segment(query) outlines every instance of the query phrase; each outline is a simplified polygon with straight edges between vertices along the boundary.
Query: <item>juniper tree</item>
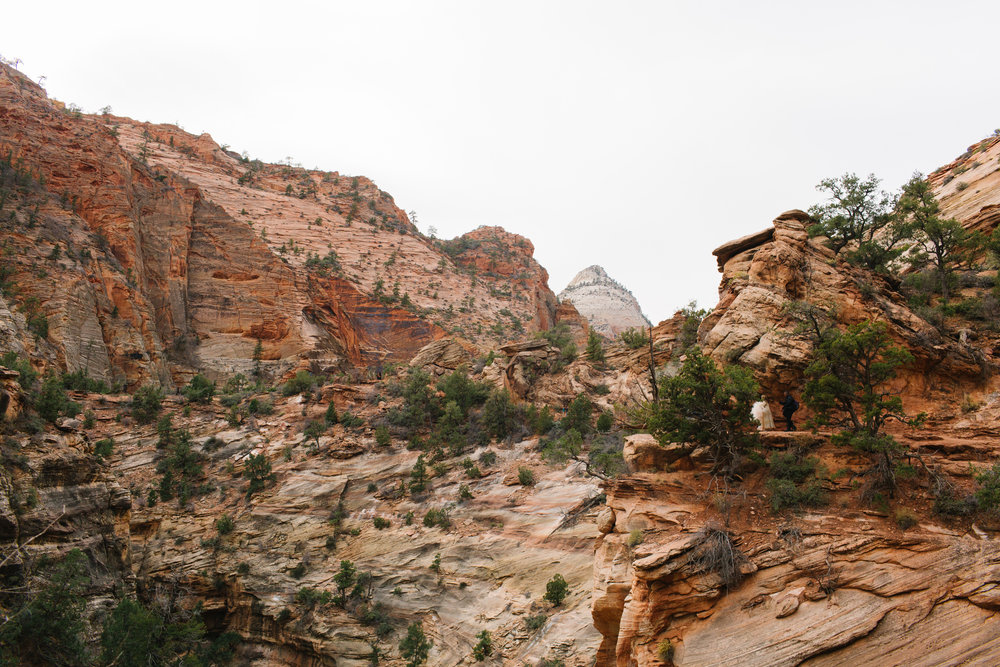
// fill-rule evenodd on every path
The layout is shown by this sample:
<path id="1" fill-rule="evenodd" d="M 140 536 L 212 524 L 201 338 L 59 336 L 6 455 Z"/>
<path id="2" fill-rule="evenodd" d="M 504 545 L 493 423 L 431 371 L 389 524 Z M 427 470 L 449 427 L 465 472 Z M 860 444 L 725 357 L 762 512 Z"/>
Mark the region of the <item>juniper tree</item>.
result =
<path id="1" fill-rule="evenodd" d="M 828 246 L 839 254 L 844 251 L 849 262 L 877 272 L 886 272 L 891 261 L 899 257 L 904 249 L 901 244 L 910 234 L 910 230 L 904 219 L 894 214 L 895 198 L 880 189 L 880 180 L 872 174 L 863 179 L 852 173 L 846 173 L 840 177 L 822 180 L 816 189 L 830 194 L 827 203 L 810 207 L 809 212 L 815 222 L 808 230 L 811 236 L 826 236 Z"/>
<path id="2" fill-rule="evenodd" d="M 891 493 L 895 487 L 895 465 L 904 448 L 891 436 L 882 431 L 886 423 L 893 420 L 910 425 L 920 425 L 924 416 L 909 417 L 904 411 L 901 398 L 893 389 L 892 382 L 899 368 L 912 362 L 912 356 L 904 347 L 894 344 L 885 323 L 868 320 L 850 326 L 842 331 L 835 327 L 817 328 L 812 362 L 804 371 L 807 381 L 803 391 L 803 399 L 814 412 L 813 422 L 818 425 L 832 425 L 843 429 L 832 439 L 835 443 L 849 445 L 872 456 L 873 462 L 871 490 L 885 489 Z"/>
<path id="3" fill-rule="evenodd" d="M 943 301 L 947 303 L 950 296 L 950 282 L 955 269 L 968 264 L 973 260 L 983 246 L 983 240 L 980 234 L 966 230 L 957 220 L 941 218 L 939 205 L 928 182 L 921 174 L 916 173 L 903 188 L 898 207 L 899 213 L 909 220 L 918 243 L 911 255 L 911 262 L 918 266 L 929 262 L 937 275 Z"/>
<path id="4" fill-rule="evenodd" d="M 708 447 L 714 461 L 713 471 L 729 477 L 735 473 L 743 455 L 754 449 L 758 441 L 751 414 L 751 406 L 759 398 L 760 390 L 750 371 L 741 367 L 728 365 L 720 369 L 713 359 L 702 354 L 697 346 L 688 351 L 683 366 L 676 376 L 661 379 L 659 387 L 659 400 L 648 404 L 645 412 L 646 426 L 661 442 L 685 443 L 693 447 Z"/>

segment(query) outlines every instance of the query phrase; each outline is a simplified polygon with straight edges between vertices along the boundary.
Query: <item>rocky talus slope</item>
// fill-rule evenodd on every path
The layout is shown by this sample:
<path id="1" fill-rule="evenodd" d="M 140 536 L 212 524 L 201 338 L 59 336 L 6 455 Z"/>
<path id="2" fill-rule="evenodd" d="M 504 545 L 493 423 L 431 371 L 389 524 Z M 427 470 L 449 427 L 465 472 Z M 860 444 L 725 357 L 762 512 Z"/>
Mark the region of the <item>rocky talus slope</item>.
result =
<path id="1" fill-rule="evenodd" d="M 650 322 L 645 316 L 633 294 L 619 283 L 608 276 L 604 269 L 597 265 L 592 265 L 579 272 L 558 296 L 560 301 L 571 302 L 588 321 L 591 328 L 606 337 L 613 338 L 621 332 L 631 328 L 642 328 L 650 326 Z"/>

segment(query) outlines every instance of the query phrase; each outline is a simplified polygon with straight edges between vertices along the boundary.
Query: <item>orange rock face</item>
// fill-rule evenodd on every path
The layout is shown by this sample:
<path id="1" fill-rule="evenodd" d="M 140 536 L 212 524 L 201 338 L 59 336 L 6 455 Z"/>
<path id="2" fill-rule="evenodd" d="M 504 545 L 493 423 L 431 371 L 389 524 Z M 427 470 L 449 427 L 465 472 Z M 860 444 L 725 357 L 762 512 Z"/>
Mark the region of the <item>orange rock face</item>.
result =
<path id="1" fill-rule="evenodd" d="M 222 149 L 207 134 L 195 137 L 174 126 L 138 123 L 122 117 L 75 114 L 48 100 L 42 88 L 5 66 L 0 73 L 0 156 L 32 185 L 13 190 L 4 203 L 11 216 L 6 248 L 13 255 L 12 278 L 19 288 L 7 298 L 11 313 L 27 312 L 24 320 L 6 322 L 20 342 L 10 345 L 68 370 L 86 369 L 92 376 L 133 386 L 150 381 L 172 384 L 199 370 L 217 376 L 250 371 L 255 342 L 262 341 L 264 367 L 279 376 L 306 358 L 316 371 L 405 359 L 447 330 L 467 339 L 487 343 L 507 338 L 511 331 L 532 332 L 552 325 L 555 301 L 529 242 L 495 227 L 470 234 L 470 247 L 452 262 L 448 244 L 423 238 L 391 197 L 368 179 L 253 161 Z M 33 336 L 24 330 L 30 313 L 48 318 L 48 335 Z"/>

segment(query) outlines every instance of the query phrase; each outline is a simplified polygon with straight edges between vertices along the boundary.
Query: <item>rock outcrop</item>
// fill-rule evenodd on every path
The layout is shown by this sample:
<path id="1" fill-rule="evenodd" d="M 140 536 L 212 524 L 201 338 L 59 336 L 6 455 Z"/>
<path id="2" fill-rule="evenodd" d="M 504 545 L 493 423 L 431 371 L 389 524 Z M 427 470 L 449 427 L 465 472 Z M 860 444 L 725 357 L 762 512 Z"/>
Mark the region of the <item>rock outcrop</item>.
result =
<path id="1" fill-rule="evenodd" d="M 714 509 L 704 503 L 702 486 L 681 461 L 667 468 L 661 456 L 643 455 L 644 441 L 636 435 L 631 460 L 636 472 L 606 486 L 610 514 L 596 552 L 593 610 L 595 624 L 604 636 L 597 665 L 660 665 L 669 650 L 674 665 L 710 665 L 991 664 L 1000 652 L 1000 645 L 989 627 L 997 609 L 995 592 L 1000 584 L 1000 545 L 979 530 L 950 529 L 932 521 L 903 532 L 884 515 L 849 508 L 850 484 L 845 481 L 824 484 L 841 508 L 834 512 L 813 511 L 786 519 L 772 514 L 755 492 L 747 496 L 717 494 Z M 842 453 L 825 446 L 813 451 L 829 465 L 858 465 Z M 642 535 L 641 544 L 635 546 L 634 533 Z"/>
<path id="2" fill-rule="evenodd" d="M 560 302 L 571 302 L 586 319 L 594 330 L 606 337 L 613 338 L 621 332 L 631 328 L 643 328 L 651 325 L 644 315 L 635 297 L 622 285 L 609 277 L 603 268 L 597 265 L 592 265 L 579 272 L 559 295 Z"/>
<path id="3" fill-rule="evenodd" d="M 864 274 L 836 258 L 819 239 L 809 239 L 806 232 L 807 214 L 793 209 L 774 219 L 773 229 L 725 245 L 716 250 L 723 274 L 718 305 L 702 322 L 697 338 L 705 351 L 720 362 L 744 364 L 754 370 L 759 382 L 769 396 L 783 396 L 785 391 L 798 392 L 803 384 L 802 373 L 812 353 L 809 338 L 796 332 L 799 321 L 788 307 L 798 301 L 824 308 L 834 308 L 839 324 L 848 325 L 872 318 L 887 322 L 894 338 L 910 350 L 917 361 L 902 374 L 898 388 L 903 395 L 919 401 L 929 397 L 944 398 L 962 390 L 980 386 L 992 351 L 948 336 L 913 312 L 903 297 L 885 285 L 873 286 L 869 281 L 879 278 Z"/>

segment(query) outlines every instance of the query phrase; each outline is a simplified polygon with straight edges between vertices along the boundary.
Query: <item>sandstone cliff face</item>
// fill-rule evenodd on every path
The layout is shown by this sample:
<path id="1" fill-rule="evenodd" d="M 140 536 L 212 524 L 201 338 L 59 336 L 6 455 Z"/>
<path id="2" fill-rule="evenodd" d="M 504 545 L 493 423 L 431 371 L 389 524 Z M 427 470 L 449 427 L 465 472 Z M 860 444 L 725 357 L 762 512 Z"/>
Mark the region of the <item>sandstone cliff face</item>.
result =
<path id="1" fill-rule="evenodd" d="M 0 75 L 0 154 L 5 160 L 4 215 L 10 214 L 4 241 L 12 260 L 10 280 L 19 288 L 10 309 L 0 309 L 7 346 L 68 370 L 86 369 L 91 376 L 132 386 L 151 381 L 170 385 L 199 370 L 218 376 L 249 371 L 256 340 L 262 341 L 265 368 L 278 375 L 307 361 L 316 372 L 404 359 L 448 330 L 467 339 L 489 343 L 551 326 L 556 305 L 544 271 L 532 258 L 530 242 L 499 230 L 480 230 L 469 237 L 483 247 L 481 259 L 455 264 L 444 245 L 422 237 L 390 197 L 367 179 L 252 161 L 223 150 L 207 135 L 196 137 L 173 126 L 144 124 L 111 115 L 95 116 L 69 112 L 21 74 L 3 65 Z M 16 315 L 27 308 L 50 321 L 48 336 L 31 336 Z"/>
<path id="2" fill-rule="evenodd" d="M 675 665 L 993 664 L 1000 650 L 993 628 L 1000 548 L 982 529 L 947 528 L 932 519 L 903 532 L 883 513 L 850 509 L 851 486 L 847 480 L 824 482 L 836 512 L 813 511 L 789 517 L 774 516 L 761 494 L 717 494 L 714 507 L 704 502 L 704 485 L 691 462 L 666 451 L 648 436 L 634 436 L 625 451 L 634 473 L 607 486 L 608 506 L 596 555 L 593 609 L 595 624 L 605 637 L 598 654 L 598 665 L 663 665 L 661 647 L 670 642 Z M 699 557 L 707 530 L 726 530 L 744 559 L 737 561 L 740 582 L 727 586 L 716 570 L 706 570 Z M 862 461 L 822 444 L 816 452 L 826 464 L 853 468 Z M 778 449 L 815 436 L 765 434 L 765 443 Z M 630 548 L 626 540 L 635 529 L 643 532 L 643 544 Z"/>
<path id="3" fill-rule="evenodd" d="M 433 647 L 428 664 L 457 664 L 467 659 L 480 631 L 491 632 L 498 664 L 534 663 L 543 658 L 560 659 L 570 665 L 589 665 L 600 637 L 590 623 L 589 592 L 599 488 L 578 463 L 553 467 L 542 465 L 533 440 L 495 446 L 496 464 L 481 465 L 483 477 L 469 478 L 459 465 L 432 477 L 425 493 L 399 494 L 420 452 L 407 450 L 399 440 L 388 447 L 377 447 L 370 427 L 344 429 L 340 424 L 314 442 L 302 437 L 301 424 L 308 419 L 322 419 L 326 400 L 332 400 L 342 414 L 346 409 L 374 420 L 389 406 L 373 406 L 378 384 L 326 386 L 324 403 L 304 403 L 299 396 L 278 404 L 275 414 L 226 428 L 221 406 L 198 407 L 186 418 L 175 401 L 166 405 L 177 427 L 190 428 L 214 488 L 180 508 L 176 500 L 149 505 L 145 491 L 155 486 L 156 435 L 153 428 L 122 427 L 109 420 L 101 423 L 117 444 L 111 464 L 126 485 L 139 489 L 130 524 L 132 562 L 138 582 L 148 589 L 178 581 L 188 603 L 202 602 L 210 629 L 234 631 L 242 635 L 241 665 L 367 665 L 376 635 L 353 614 L 333 604 L 310 609 L 295 598 L 301 588 L 336 591 L 332 578 L 345 558 L 374 577 L 372 602 L 383 605 L 394 633 L 380 643 L 384 664 L 403 664 L 395 648 L 410 622 L 421 619 Z M 248 500 L 241 471 L 249 454 L 266 455 L 277 477 L 274 483 Z M 558 572 L 570 583 L 571 595 L 558 609 L 541 600 L 547 580 Z M 453 525 L 448 529 L 424 526 L 422 519 L 429 509 L 447 509 Z M 234 518 L 235 530 L 220 537 L 214 523 L 224 513 Z M 520 466 L 533 468 L 537 481 L 529 488 L 516 483 Z M 549 616 L 543 627 L 529 631 L 524 619 L 540 613 Z M 467 484 L 474 498 L 461 500 L 458 488 Z M 329 521 L 342 503 L 340 527 Z M 439 573 L 430 568 L 437 553 L 442 557 Z M 375 518 L 388 521 L 389 527 L 376 527 Z M 485 449 L 468 454 L 475 461 Z"/>
<path id="4" fill-rule="evenodd" d="M 122 149 L 153 167 L 181 175 L 197 186 L 204 196 L 242 224 L 286 264 L 299 272 L 308 266 L 311 256 L 322 260 L 333 250 L 339 265 L 329 271 L 377 303 L 404 307 L 411 315 L 471 341 L 489 345 L 519 334 L 550 328 L 556 299 L 547 285 L 547 272 L 532 258 L 533 247 L 528 240 L 495 227 L 484 227 L 447 242 L 422 237 L 390 195 L 366 178 L 306 169 L 289 164 L 270 165 L 225 151 L 207 135 L 195 137 L 172 125 L 139 123 L 126 118 L 110 117 L 101 119 L 106 126 L 117 128 Z M 375 352 L 391 355 L 405 340 L 404 336 L 382 341 Z M 406 316 L 397 306 L 387 321 Z M 410 354 L 429 340 L 420 336 Z"/>
<path id="5" fill-rule="evenodd" d="M 604 336 L 612 339 L 621 332 L 631 328 L 642 328 L 650 326 L 649 320 L 644 316 L 636 299 L 624 286 L 610 278 L 602 267 L 593 265 L 579 272 L 559 295 L 560 301 L 570 301 L 587 320 L 593 329 Z"/>

